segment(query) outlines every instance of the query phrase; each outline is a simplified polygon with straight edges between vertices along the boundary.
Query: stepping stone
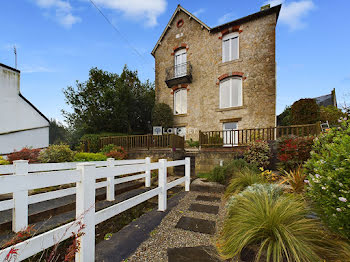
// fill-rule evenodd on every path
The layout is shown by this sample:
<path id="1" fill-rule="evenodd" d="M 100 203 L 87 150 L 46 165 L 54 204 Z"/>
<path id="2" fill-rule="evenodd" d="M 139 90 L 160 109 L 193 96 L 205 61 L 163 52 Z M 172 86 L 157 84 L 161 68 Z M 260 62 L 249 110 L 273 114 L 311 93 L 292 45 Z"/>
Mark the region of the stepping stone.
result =
<path id="1" fill-rule="evenodd" d="M 189 210 L 189 211 L 193 211 L 206 213 L 213 214 L 218 214 L 219 210 L 219 207 L 217 206 L 207 205 L 194 203 L 190 205 Z"/>
<path id="2" fill-rule="evenodd" d="M 196 247 L 188 247 L 172 248 L 168 248 L 167 252 L 168 256 L 168 262 L 218 262 L 223 261 L 218 258 L 218 257 L 217 253 L 214 247 L 210 246 L 200 246 Z"/>
<path id="3" fill-rule="evenodd" d="M 191 231 L 196 232 L 213 235 L 214 234 L 216 230 L 215 225 L 216 227 L 216 222 L 214 221 L 189 217 L 185 217 L 185 216 L 180 218 L 175 228 L 178 228 Z"/>
<path id="4" fill-rule="evenodd" d="M 220 201 L 220 198 L 218 197 L 210 196 L 202 195 L 198 195 L 196 199 L 194 199 L 198 201 L 202 201 L 215 202 Z"/>

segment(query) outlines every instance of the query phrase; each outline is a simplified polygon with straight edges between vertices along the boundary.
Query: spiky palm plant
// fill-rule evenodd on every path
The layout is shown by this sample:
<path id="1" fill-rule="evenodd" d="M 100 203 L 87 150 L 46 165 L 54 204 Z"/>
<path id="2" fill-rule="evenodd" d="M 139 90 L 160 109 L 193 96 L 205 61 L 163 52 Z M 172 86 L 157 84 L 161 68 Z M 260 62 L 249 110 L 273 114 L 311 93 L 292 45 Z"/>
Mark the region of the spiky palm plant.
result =
<path id="1" fill-rule="evenodd" d="M 225 197 L 228 197 L 234 194 L 238 193 L 242 191 L 247 187 L 252 185 L 256 183 L 262 183 L 266 182 L 263 176 L 262 176 L 254 170 L 246 167 L 241 170 L 237 172 L 235 176 L 231 179 L 230 183 L 225 192 Z"/>
<path id="2" fill-rule="evenodd" d="M 304 190 L 305 184 L 304 180 L 306 179 L 306 175 L 301 165 L 300 165 L 294 170 L 290 170 L 289 172 L 285 171 L 284 170 L 285 178 L 281 184 L 285 183 L 286 182 L 290 185 L 294 193 L 300 193 Z"/>
<path id="3" fill-rule="evenodd" d="M 256 255 L 256 261 L 271 261 L 276 262 L 285 261 L 289 262 L 338 261 L 347 261 L 350 256 L 348 244 L 329 237 L 325 232 L 321 224 L 318 220 L 307 218 L 307 210 L 303 201 L 300 197 L 291 195 L 282 195 L 278 197 L 272 197 L 270 193 L 266 192 L 244 192 L 238 196 L 233 205 L 230 206 L 229 214 L 224 224 L 223 230 L 218 239 L 218 249 L 223 258 L 228 259 L 240 255 L 243 249 L 250 246 L 257 246 Z"/>

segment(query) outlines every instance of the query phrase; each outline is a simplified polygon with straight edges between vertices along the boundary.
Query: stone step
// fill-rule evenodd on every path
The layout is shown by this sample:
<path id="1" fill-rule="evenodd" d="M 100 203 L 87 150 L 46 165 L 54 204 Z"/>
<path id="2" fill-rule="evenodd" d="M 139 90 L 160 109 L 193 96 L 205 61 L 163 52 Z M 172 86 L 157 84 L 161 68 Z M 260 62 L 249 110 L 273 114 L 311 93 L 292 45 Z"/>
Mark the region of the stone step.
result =
<path id="1" fill-rule="evenodd" d="M 196 203 L 192 203 L 189 208 L 189 211 L 193 211 L 205 213 L 217 215 L 219 211 L 219 206 L 207 205 Z"/>
<path id="2" fill-rule="evenodd" d="M 215 234 L 216 230 L 216 222 L 211 220 L 200 219 L 196 218 L 183 216 L 179 220 L 176 226 L 174 227 L 177 228 L 205 234 L 211 234 L 211 235 Z"/>
<path id="3" fill-rule="evenodd" d="M 212 196 L 202 195 L 198 195 L 195 200 L 198 201 L 214 202 L 218 202 L 222 199 L 221 198 Z"/>
<path id="4" fill-rule="evenodd" d="M 168 262 L 219 262 L 224 261 L 219 258 L 219 257 L 214 247 L 212 246 L 199 246 L 195 247 L 186 247 L 168 248 L 167 251 L 168 258 Z"/>
<path id="5" fill-rule="evenodd" d="M 215 182 L 211 182 L 207 181 L 206 180 L 201 178 L 198 178 L 194 180 L 191 185 L 191 190 L 194 191 L 210 193 L 221 193 L 225 191 L 225 186 Z"/>

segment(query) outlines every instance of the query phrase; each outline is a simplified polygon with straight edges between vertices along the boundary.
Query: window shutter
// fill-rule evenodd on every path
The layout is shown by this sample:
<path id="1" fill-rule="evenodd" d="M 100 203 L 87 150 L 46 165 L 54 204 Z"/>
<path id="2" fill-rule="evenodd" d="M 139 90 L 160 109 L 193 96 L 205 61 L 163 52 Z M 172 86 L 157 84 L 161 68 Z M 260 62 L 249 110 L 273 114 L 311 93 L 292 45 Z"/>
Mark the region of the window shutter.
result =
<path id="1" fill-rule="evenodd" d="M 230 50 L 229 51 L 230 47 L 230 39 L 223 41 L 223 55 L 222 53 L 223 62 L 226 62 L 230 60 L 229 56 Z"/>
<path id="2" fill-rule="evenodd" d="M 231 82 L 231 92 L 232 98 L 231 96 L 232 102 L 231 106 L 234 107 L 238 106 L 242 106 L 242 79 L 234 78 L 233 78 Z"/>
<path id="3" fill-rule="evenodd" d="M 235 38 L 232 38 L 230 42 L 231 42 L 231 55 L 230 60 L 234 60 L 239 58 L 239 50 L 238 37 L 233 37 Z"/>
<path id="4" fill-rule="evenodd" d="M 230 80 L 225 80 L 227 81 L 222 81 L 220 84 L 220 108 L 223 108 L 230 107 Z"/>

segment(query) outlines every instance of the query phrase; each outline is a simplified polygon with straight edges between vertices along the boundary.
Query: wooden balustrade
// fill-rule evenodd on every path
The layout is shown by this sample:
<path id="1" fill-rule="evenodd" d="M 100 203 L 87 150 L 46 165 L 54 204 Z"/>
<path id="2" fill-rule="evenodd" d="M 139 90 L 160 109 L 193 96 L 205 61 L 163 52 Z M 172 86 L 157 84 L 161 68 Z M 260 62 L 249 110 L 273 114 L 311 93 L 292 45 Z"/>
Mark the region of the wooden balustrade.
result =
<path id="1" fill-rule="evenodd" d="M 184 137 L 172 134 L 154 135 L 149 134 L 147 135 L 140 135 L 120 136 L 104 137 L 100 138 L 100 146 L 101 148 L 108 144 L 112 144 L 123 147 L 127 150 L 130 149 L 136 149 L 165 148 L 184 149 Z"/>
<path id="2" fill-rule="evenodd" d="M 243 129 L 220 131 L 207 131 L 205 132 L 199 131 L 199 140 L 200 146 L 206 147 L 229 146 L 247 145 L 251 142 L 258 140 L 265 140 L 263 141 L 275 140 L 280 137 L 292 135 L 293 136 L 304 136 L 317 135 L 321 132 L 319 123 L 314 124 L 302 125 L 284 126 L 263 128 L 247 129 Z"/>

